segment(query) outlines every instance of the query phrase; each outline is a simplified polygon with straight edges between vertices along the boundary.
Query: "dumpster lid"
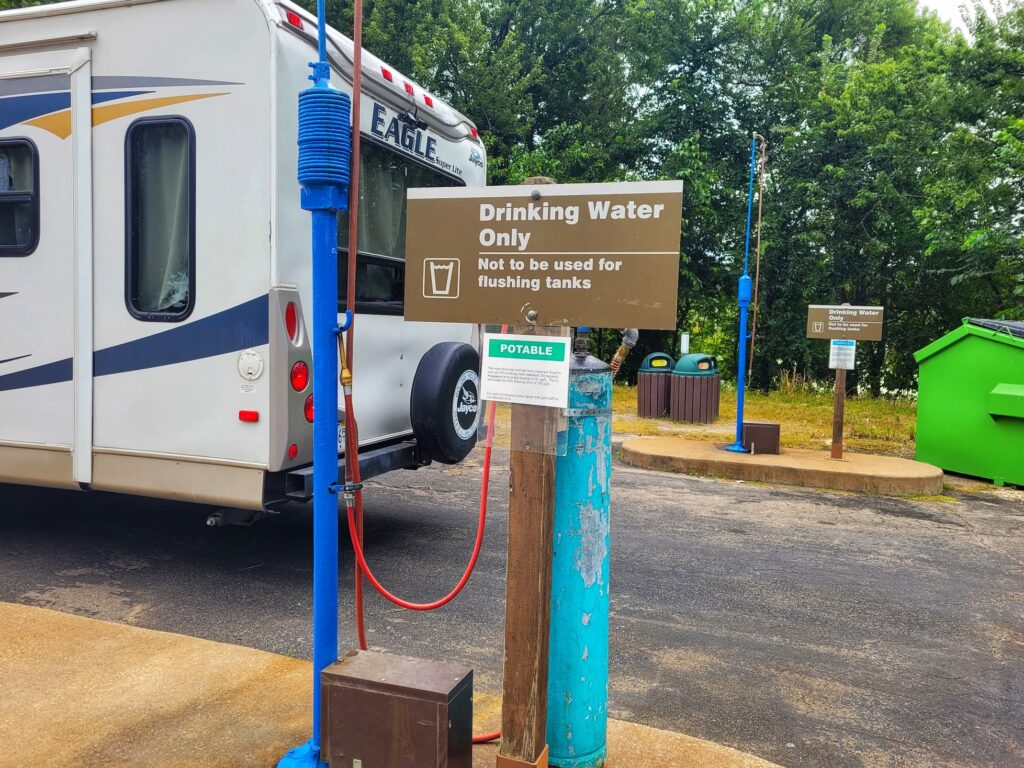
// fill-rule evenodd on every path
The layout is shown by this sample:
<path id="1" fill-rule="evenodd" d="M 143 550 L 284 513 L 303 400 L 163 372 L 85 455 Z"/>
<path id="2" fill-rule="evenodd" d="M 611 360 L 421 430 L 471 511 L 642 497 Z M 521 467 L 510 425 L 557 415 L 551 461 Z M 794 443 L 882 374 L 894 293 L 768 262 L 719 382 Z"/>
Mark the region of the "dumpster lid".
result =
<path id="1" fill-rule="evenodd" d="M 1012 321 L 969 318 L 968 322 L 972 325 L 996 331 L 1000 331 L 1008 333 L 1013 336 L 1024 339 L 1024 321 Z"/>
<path id="2" fill-rule="evenodd" d="M 1024 350 L 1024 322 L 965 318 L 963 324 L 914 353 L 914 358 L 918 364 L 964 338 L 969 335 L 976 336 Z"/>

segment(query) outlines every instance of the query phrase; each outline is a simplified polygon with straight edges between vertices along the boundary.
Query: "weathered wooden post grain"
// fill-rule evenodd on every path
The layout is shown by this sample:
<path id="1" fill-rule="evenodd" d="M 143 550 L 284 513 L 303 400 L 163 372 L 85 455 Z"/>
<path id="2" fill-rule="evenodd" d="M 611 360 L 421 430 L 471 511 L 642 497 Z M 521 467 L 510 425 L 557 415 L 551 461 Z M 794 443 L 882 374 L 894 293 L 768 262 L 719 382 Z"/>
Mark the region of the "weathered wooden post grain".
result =
<path id="1" fill-rule="evenodd" d="M 846 391 L 846 368 L 837 368 L 836 374 L 831 455 L 831 459 L 843 459 L 844 424 Z"/>

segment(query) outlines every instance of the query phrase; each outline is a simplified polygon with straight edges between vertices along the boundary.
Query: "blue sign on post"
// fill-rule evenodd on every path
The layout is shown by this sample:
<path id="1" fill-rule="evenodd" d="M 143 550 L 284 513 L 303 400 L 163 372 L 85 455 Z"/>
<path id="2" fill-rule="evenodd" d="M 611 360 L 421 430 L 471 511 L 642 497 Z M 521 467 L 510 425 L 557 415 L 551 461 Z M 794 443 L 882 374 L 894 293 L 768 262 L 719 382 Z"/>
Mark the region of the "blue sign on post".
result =
<path id="1" fill-rule="evenodd" d="M 834 339 L 830 341 L 830 349 L 829 368 L 833 369 L 854 370 L 856 357 L 856 340 Z"/>

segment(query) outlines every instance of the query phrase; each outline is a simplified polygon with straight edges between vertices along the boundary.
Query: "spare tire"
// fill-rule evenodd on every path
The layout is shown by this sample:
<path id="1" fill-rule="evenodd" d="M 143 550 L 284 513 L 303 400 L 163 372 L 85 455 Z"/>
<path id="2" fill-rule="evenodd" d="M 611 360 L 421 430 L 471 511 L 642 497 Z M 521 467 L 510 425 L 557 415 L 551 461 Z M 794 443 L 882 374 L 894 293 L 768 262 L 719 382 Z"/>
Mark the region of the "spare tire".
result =
<path id="1" fill-rule="evenodd" d="M 413 433 L 425 458 L 445 464 L 455 464 L 463 460 L 476 444 L 481 408 L 480 404 L 479 355 L 475 348 L 465 343 L 446 342 L 432 346 L 420 361 L 412 384 L 410 410 Z"/>

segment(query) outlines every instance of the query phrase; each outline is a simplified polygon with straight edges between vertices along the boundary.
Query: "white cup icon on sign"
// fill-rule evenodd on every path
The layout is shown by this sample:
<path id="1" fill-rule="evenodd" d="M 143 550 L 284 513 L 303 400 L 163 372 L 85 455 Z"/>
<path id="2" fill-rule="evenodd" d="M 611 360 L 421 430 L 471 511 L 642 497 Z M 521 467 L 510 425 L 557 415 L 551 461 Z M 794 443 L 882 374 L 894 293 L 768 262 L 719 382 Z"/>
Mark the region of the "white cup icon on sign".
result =
<path id="1" fill-rule="evenodd" d="M 460 293 L 461 263 L 459 259 L 452 258 L 444 259 L 424 259 L 423 294 L 424 298 L 457 299 Z"/>
<path id="2" fill-rule="evenodd" d="M 816 333 L 820 333 L 824 331 L 824 326 L 825 326 L 824 322 L 813 322 L 813 331 Z"/>

